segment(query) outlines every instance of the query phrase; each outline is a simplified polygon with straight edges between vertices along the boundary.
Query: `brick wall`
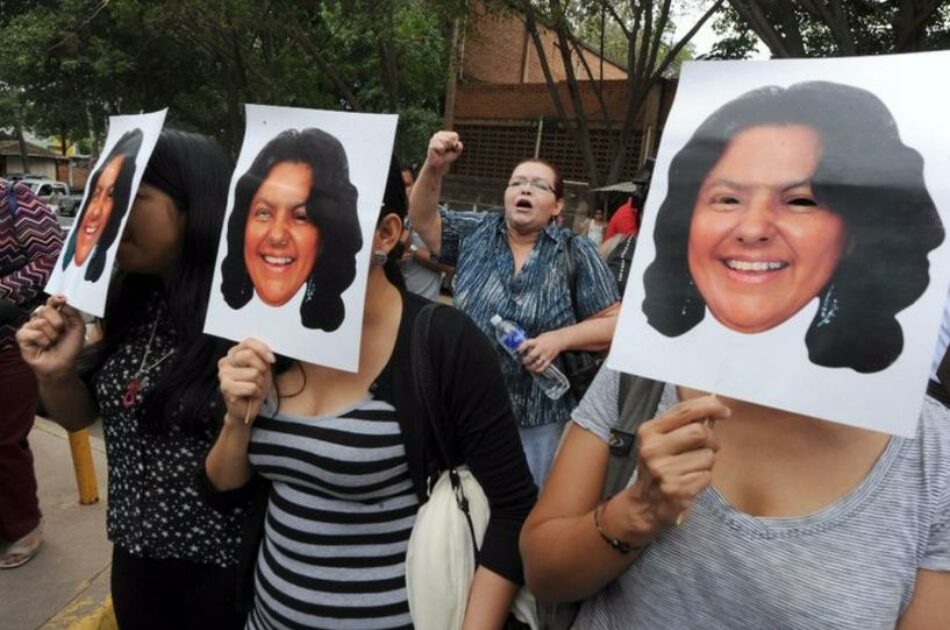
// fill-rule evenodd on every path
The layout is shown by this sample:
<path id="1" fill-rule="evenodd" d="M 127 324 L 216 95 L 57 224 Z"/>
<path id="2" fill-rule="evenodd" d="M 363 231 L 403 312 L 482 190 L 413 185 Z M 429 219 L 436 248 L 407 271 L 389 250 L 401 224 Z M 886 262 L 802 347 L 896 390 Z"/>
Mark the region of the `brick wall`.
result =
<path id="1" fill-rule="evenodd" d="M 503 124 L 493 124 L 489 122 L 460 122 L 455 126 L 465 146 L 464 156 L 455 164 L 454 171 L 458 175 L 505 180 L 519 161 L 534 156 L 539 134 L 539 123 Z M 570 134 L 555 121 L 549 120 L 540 129 L 540 146 L 538 157 L 550 161 L 558 167 L 565 179 L 585 182 L 589 179 L 582 158 Z M 616 131 L 611 132 L 601 129 L 592 129 L 592 149 L 601 171 L 607 170 L 611 153 L 610 141 Z M 642 131 L 637 131 L 628 147 L 626 163 L 621 179 L 630 179 L 640 166 Z"/>
<path id="2" fill-rule="evenodd" d="M 494 8 L 487 10 L 485 3 L 476 2 L 467 19 L 463 42 L 461 79 L 457 87 L 454 116 L 455 126 L 465 145 L 465 153 L 453 168 L 443 190 L 447 202 L 457 209 L 500 207 L 506 181 L 517 161 L 536 155 L 557 165 L 567 182 L 566 215 L 570 225 L 576 210 L 586 214 L 585 205 L 603 202 L 587 193 L 589 177 L 578 149 L 567 129 L 560 123 L 533 44 L 519 15 Z M 604 62 L 604 81 L 579 83 L 582 105 L 592 128 L 592 150 L 602 172 L 608 168 L 614 140 L 628 108 L 626 73 L 620 66 Z M 627 152 L 621 179 L 631 179 L 646 156 L 654 155 L 676 86 L 675 82 L 662 81 L 651 91 Z M 576 116 L 568 91 L 554 32 L 542 27 L 542 35 L 560 99 L 570 117 Z M 600 88 L 612 130 L 607 131 L 594 85 Z M 600 64 L 596 53 L 585 49 L 585 57 L 593 72 L 599 72 Z M 576 74 L 579 79 L 586 77 L 586 72 L 577 67 Z M 646 138 L 650 146 L 640 146 Z"/>
<path id="3" fill-rule="evenodd" d="M 57 165 L 57 179 L 68 184 L 73 191 L 80 191 L 84 190 L 91 169 L 85 164 L 80 165 L 75 163 L 59 162 Z"/>
<path id="4" fill-rule="evenodd" d="M 472 85 L 459 87 L 455 112 L 456 128 L 465 143 L 465 153 L 456 168 L 457 173 L 465 176 L 505 179 L 518 161 L 534 155 L 538 146 L 538 156 L 558 165 L 566 179 L 586 181 L 588 177 L 582 158 L 570 134 L 560 123 L 546 85 Z M 591 129 L 593 151 L 601 171 L 608 169 L 612 141 L 618 131 L 626 109 L 626 87 L 624 81 L 604 82 L 604 96 L 613 130 L 608 131 L 600 120 L 599 108 L 590 84 L 580 86 Z M 675 90 L 675 82 L 661 82 L 650 94 L 628 150 L 622 178 L 632 177 L 644 157 L 655 154 L 661 127 Z M 558 86 L 563 102 L 571 104 L 563 83 Z M 640 143 L 649 134 L 650 146 L 644 149 Z"/>
<path id="5" fill-rule="evenodd" d="M 495 83 L 544 83 L 545 79 L 538 55 L 533 42 L 528 34 L 520 14 L 506 10 L 495 5 L 489 8 L 482 2 L 474 3 L 466 21 L 462 47 L 462 80 L 468 82 Z M 556 45 L 557 39 L 556 33 L 539 23 L 539 31 L 553 78 L 559 82 L 566 78 L 564 66 Z M 596 79 L 613 80 L 624 79 L 628 75 L 624 69 L 608 61 L 604 62 L 603 77 L 600 76 L 600 62 L 597 53 L 582 47 L 584 58 Z M 580 61 L 574 57 L 574 71 L 578 79 L 584 80 L 588 76 Z"/>
<path id="6" fill-rule="evenodd" d="M 557 111 L 546 84 L 471 84 L 458 86 L 456 97 L 455 119 L 536 119 L 540 117 L 557 117 Z M 623 121 L 628 103 L 626 81 L 606 81 L 593 84 L 587 81 L 578 83 L 583 108 L 589 119 L 595 122 L 602 116 L 594 85 L 600 85 L 610 121 Z M 648 97 L 644 113 L 645 120 L 655 120 L 664 105 L 668 110 L 669 104 L 662 97 L 665 86 L 661 82 Z M 569 116 L 574 117 L 575 113 L 566 82 L 559 82 L 556 88 Z"/>

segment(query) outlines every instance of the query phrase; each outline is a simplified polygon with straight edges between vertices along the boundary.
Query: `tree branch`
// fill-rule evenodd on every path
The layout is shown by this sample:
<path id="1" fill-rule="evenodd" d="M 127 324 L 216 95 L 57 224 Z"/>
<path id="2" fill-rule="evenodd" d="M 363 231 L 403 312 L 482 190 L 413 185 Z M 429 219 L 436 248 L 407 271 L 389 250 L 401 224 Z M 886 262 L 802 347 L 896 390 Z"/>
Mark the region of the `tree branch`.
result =
<path id="1" fill-rule="evenodd" d="M 331 64 L 329 64 L 321 52 L 304 34 L 300 29 L 285 23 L 282 26 L 300 46 L 304 51 L 314 62 L 348 104 L 352 111 L 361 111 L 362 107 L 356 96 L 349 87 L 342 79 Z"/>
<path id="2" fill-rule="evenodd" d="M 912 40 L 920 36 L 923 28 L 942 4 L 942 0 L 932 0 L 926 4 L 914 15 L 912 15 L 910 20 L 897 20 L 907 25 L 902 28 L 895 28 L 897 35 L 895 41 L 895 52 L 906 52 Z M 903 15 L 907 10 L 913 11 L 913 7 L 909 8 L 904 4 L 898 12 Z"/>
<path id="3" fill-rule="evenodd" d="M 594 78 L 592 71 L 584 55 L 580 45 L 576 39 L 572 39 L 572 43 L 575 53 L 578 57 L 587 75 L 593 91 L 600 107 L 602 115 L 602 119 L 606 129 L 610 129 L 611 125 L 608 111 L 601 87 L 603 78 L 603 72 L 601 69 L 601 74 L 600 81 Z M 602 61 L 603 51 L 601 51 L 601 63 Z"/>
<path id="4" fill-rule="evenodd" d="M 790 57 L 795 56 L 780 33 L 775 28 L 765 14 L 756 0 L 729 0 L 731 5 L 752 30 L 766 45 L 775 57 Z"/>
<path id="5" fill-rule="evenodd" d="M 607 0 L 601 0 L 602 6 L 606 8 L 607 11 L 611 16 L 615 22 L 621 29 L 625 36 L 629 39 L 631 33 L 622 17 L 617 12 L 611 3 Z"/>
<path id="6" fill-rule="evenodd" d="M 574 108 L 575 118 L 578 129 L 579 146 L 591 179 L 591 185 L 595 187 L 599 186 L 600 175 L 598 171 L 591 144 L 591 136 L 586 113 L 573 66 L 571 47 L 572 34 L 568 30 L 563 10 L 558 0 L 549 0 L 554 27 L 558 40 L 558 46 L 564 68 L 567 88 Z"/>

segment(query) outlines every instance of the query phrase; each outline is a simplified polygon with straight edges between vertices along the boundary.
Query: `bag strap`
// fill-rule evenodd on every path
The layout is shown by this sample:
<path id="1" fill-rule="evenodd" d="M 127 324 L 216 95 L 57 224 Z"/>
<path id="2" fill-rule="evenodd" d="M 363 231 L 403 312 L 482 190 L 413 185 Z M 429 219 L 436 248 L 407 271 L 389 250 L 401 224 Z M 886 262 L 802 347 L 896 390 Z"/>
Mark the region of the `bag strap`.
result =
<path id="1" fill-rule="evenodd" d="M 11 233 L 18 249 L 23 253 L 24 248 L 20 240 L 20 237 L 16 228 L 16 213 L 18 210 L 18 203 L 15 188 L 15 182 L 4 180 L 6 184 L 6 193 L 7 209 L 11 218 Z M 0 267 L 0 276 L 4 276 L 14 272 L 20 269 L 24 263 L 20 264 L 14 263 L 7 267 Z"/>
<path id="2" fill-rule="evenodd" d="M 8 210 L 12 217 L 17 212 L 18 208 L 17 196 L 15 189 L 15 182 L 11 182 L 7 181 L 7 202 Z"/>
<path id="3" fill-rule="evenodd" d="M 946 350 L 936 371 L 937 376 L 947 395 L 950 395 L 950 346 L 948 346 L 947 350 Z"/>
<path id="4" fill-rule="evenodd" d="M 603 497 L 607 498 L 625 488 L 637 465 L 637 450 L 636 435 L 640 425 L 655 416 L 665 384 L 645 377 L 621 373 L 620 377 L 618 401 L 619 405 L 619 419 L 617 425 L 612 429 L 609 441 L 610 454 L 604 488 Z"/>
<path id="5" fill-rule="evenodd" d="M 572 311 L 576 324 L 581 321 L 578 315 L 577 300 L 577 273 L 574 255 L 574 241 L 575 235 L 569 232 L 564 251 L 565 268 L 567 272 Z"/>
<path id="6" fill-rule="evenodd" d="M 440 426 L 445 416 L 440 393 L 433 374 L 431 358 L 429 354 L 429 336 L 433 313 L 444 306 L 438 303 L 429 303 L 421 309 L 414 323 L 411 347 L 411 367 L 415 392 L 420 405 L 420 410 L 425 417 L 425 423 L 438 449 L 441 460 L 441 470 L 447 473 L 458 505 L 464 516 L 472 539 L 475 563 L 479 562 L 479 552 L 468 500 L 464 493 L 457 468 L 453 464 Z M 427 482 L 430 494 L 438 475 L 433 474 Z"/>
<path id="7" fill-rule="evenodd" d="M 443 416 L 441 412 L 441 397 L 433 376 L 431 359 L 429 355 L 429 335 L 433 312 L 442 305 L 432 302 L 422 308 L 415 319 L 411 347 L 411 368 L 415 393 L 426 421 L 425 423 L 438 449 L 439 463 L 442 468 L 449 468 L 451 460 L 439 425 Z"/>

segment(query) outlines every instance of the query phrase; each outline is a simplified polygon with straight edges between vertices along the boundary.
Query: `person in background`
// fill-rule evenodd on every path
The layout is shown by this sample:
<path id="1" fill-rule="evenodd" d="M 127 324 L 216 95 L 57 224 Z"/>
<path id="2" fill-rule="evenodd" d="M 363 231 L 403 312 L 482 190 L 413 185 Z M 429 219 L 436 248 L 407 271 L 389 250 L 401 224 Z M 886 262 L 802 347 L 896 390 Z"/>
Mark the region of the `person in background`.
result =
<path id="1" fill-rule="evenodd" d="M 586 222 L 583 233 L 597 246 L 603 244 L 606 224 L 604 217 L 603 210 L 599 208 L 594 211 L 594 216 Z"/>
<path id="2" fill-rule="evenodd" d="M 607 225 L 606 232 L 604 236 L 604 240 L 608 240 L 617 234 L 637 235 L 639 228 L 638 211 L 634 206 L 634 198 L 632 195 L 626 202 L 617 208 L 611 217 Z"/>
<path id="3" fill-rule="evenodd" d="M 529 158 L 514 166 L 504 196 L 504 213 L 493 212 L 477 215 L 440 211 L 438 207 L 443 177 L 463 150 L 457 133 L 441 130 L 431 138 L 426 159 L 410 198 L 410 217 L 415 228 L 439 260 L 456 266 L 455 305 L 472 318 L 487 337 L 495 338 L 491 318 L 496 314 L 519 325 L 530 338 L 519 347 L 520 363 L 495 343 L 530 467 L 538 485 L 543 484 L 563 428 L 576 401 L 570 392 L 553 401 L 535 383 L 531 372 L 540 373 L 553 364 L 564 370 L 560 354 L 568 350 L 600 351 L 609 347 L 619 310 L 619 294 L 614 280 L 590 239 L 574 237 L 570 230 L 557 228 L 555 221 L 564 208 L 562 177 L 550 163 Z M 568 268 L 566 256 L 573 257 L 573 278 Z"/>
<path id="4" fill-rule="evenodd" d="M 444 273 L 451 271 L 451 267 L 439 263 L 432 255 L 420 236 L 412 228 L 411 224 L 408 220 L 401 240 L 405 248 L 401 261 L 403 274 L 407 290 L 433 301 L 439 298 Z M 408 200 L 414 183 L 414 173 L 412 169 L 405 168 L 400 172 Z"/>
<path id="5" fill-rule="evenodd" d="M 194 479 L 213 441 L 223 412 L 216 380 L 216 360 L 227 351 L 228 343 L 202 333 L 228 194 L 232 163 L 212 139 L 195 134 L 165 130 L 160 136 L 143 175 L 116 254 L 117 273 L 111 280 L 100 341 L 84 348 L 85 326 L 78 312 L 60 296 L 51 297 L 44 308 L 16 333 L 21 353 L 38 377 L 42 399 L 51 417 L 69 431 L 82 429 L 101 416 L 109 466 L 107 532 L 113 544 L 111 583 L 113 605 L 119 627 L 140 630 L 176 628 L 242 628 L 245 620 L 235 605 L 237 550 L 243 514 L 236 510 L 222 515 L 204 504 Z"/>
<path id="6" fill-rule="evenodd" d="M 39 550 L 42 538 L 40 513 L 32 455 L 27 439 L 33 424 L 38 402 L 37 381 L 28 365 L 22 359 L 14 338 L 15 330 L 28 316 L 29 311 L 42 301 L 42 290 L 52 270 L 63 244 L 63 233 L 50 209 L 25 186 L 15 185 L 0 178 L 0 400 L 2 404 L 0 411 L 0 569 L 17 567 L 29 561 Z"/>

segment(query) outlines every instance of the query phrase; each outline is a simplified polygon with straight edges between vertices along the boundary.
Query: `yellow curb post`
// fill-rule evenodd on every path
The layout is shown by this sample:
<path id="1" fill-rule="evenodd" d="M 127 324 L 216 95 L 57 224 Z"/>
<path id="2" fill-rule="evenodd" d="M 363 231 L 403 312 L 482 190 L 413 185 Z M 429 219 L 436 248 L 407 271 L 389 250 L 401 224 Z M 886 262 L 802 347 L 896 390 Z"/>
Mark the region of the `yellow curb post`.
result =
<path id="1" fill-rule="evenodd" d="M 89 439 L 88 429 L 83 429 L 79 431 L 69 433 L 69 442 L 78 488 L 80 504 L 85 505 L 94 504 L 99 500 L 97 483 Z"/>

